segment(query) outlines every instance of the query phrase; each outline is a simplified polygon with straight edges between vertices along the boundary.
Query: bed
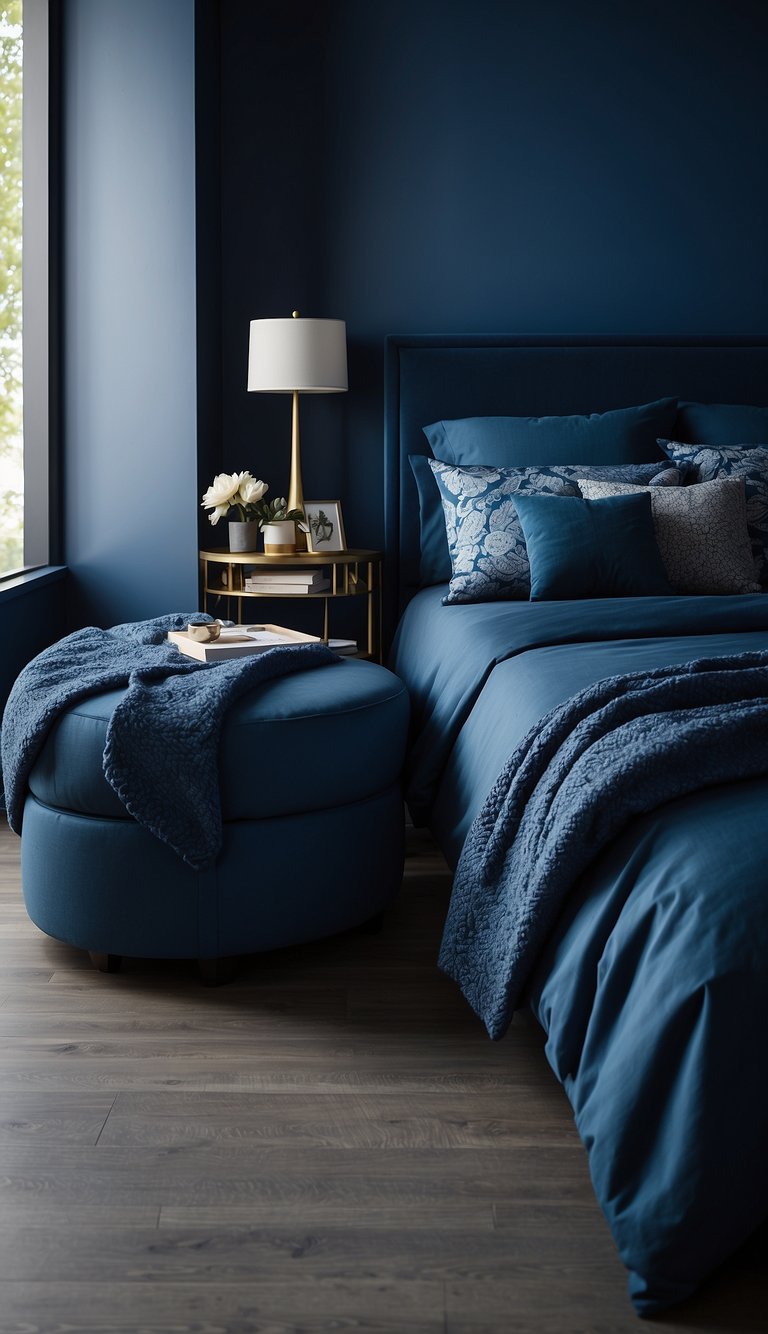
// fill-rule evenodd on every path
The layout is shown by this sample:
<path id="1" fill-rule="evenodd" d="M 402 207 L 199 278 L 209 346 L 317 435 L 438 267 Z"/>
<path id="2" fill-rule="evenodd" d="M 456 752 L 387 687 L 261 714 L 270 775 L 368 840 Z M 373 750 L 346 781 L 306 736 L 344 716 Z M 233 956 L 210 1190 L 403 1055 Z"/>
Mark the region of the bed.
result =
<path id="1" fill-rule="evenodd" d="M 685 791 L 619 825 L 575 882 L 528 969 L 522 1000 L 545 1029 L 547 1058 L 571 1100 L 597 1196 L 629 1274 L 629 1293 L 639 1316 L 650 1316 L 684 1299 L 768 1217 L 768 1087 L 764 1036 L 768 1013 L 768 875 L 761 837 L 768 812 L 768 780 L 758 766 L 751 777 L 737 771 L 699 791 Z M 451 866 L 456 867 L 500 772 L 527 735 L 597 682 L 629 674 L 676 675 L 681 665 L 704 660 L 762 663 L 768 648 L 768 598 L 762 593 L 483 601 L 444 606 L 446 585 L 423 578 L 424 510 L 412 457 L 430 455 L 424 425 L 458 419 L 604 413 L 673 396 L 688 403 L 768 405 L 768 340 L 654 338 L 474 338 L 389 338 L 387 346 L 386 411 L 386 504 L 393 667 L 409 687 L 413 716 L 406 789 L 413 818 L 431 827 Z"/>

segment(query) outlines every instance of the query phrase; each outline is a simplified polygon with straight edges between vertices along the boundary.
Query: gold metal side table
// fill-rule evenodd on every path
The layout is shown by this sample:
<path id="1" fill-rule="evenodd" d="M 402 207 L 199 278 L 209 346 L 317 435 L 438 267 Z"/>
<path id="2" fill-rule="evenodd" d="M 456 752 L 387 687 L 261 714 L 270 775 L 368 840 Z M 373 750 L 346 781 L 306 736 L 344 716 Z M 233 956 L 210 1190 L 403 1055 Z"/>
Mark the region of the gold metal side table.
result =
<path id="1" fill-rule="evenodd" d="M 199 551 L 203 608 L 208 613 L 212 598 L 227 598 L 227 617 L 242 625 L 248 618 L 242 614 L 245 599 L 322 599 L 324 604 L 322 638 L 329 639 L 329 605 L 333 599 L 361 597 L 366 598 L 367 624 L 367 650 L 359 650 L 356 656 L 381 662 L 382 646 L 382 574 L 383 552 L 361 549 L 319 554 L 303 552 L 292 555 L 275 556 L 262 553 L 234 552 L 221 549 Z M 295 569 L 327 569 L 331 587 L 318 592 L 282 593 L 249 591 L 245 587 L 245 579 L 250 569 L 275 571 Z"/>

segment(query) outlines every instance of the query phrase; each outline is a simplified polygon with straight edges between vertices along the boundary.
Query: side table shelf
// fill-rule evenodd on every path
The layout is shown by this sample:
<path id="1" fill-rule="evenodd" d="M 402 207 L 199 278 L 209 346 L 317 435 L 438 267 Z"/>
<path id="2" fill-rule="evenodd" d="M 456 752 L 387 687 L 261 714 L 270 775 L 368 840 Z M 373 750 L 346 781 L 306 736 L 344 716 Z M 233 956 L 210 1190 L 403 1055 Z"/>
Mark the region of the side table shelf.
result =
<path id="1" fill-rule="evenodd" d="M 209 604 L 214 598 L 227 600 L 227 617 L 242 624 L 249 618 L 242 613 L 245 599 L 322 600 L 324 604 L 322 638 L 329 640 L 329 605 L 333 599 L 361 597 L 366 598 L 367 650 L 359 650 L 356 656 L 370 658 L 381 663 L 382 645 L 382 567 L 383 555 L 380 551 L 361 549 L 322 554 L 302 552 L 291 555 L 275 556 L 262 553 L 234 552 L 221 549 L 199 551 L 203 610 L 216 614 Z M 246 572 L 251 568 L 268 569 L 273 572 L 288 569 L 326 569 L 330 580 L 330 587 L 318 592 L 255 592 L 245 589 Z"/>

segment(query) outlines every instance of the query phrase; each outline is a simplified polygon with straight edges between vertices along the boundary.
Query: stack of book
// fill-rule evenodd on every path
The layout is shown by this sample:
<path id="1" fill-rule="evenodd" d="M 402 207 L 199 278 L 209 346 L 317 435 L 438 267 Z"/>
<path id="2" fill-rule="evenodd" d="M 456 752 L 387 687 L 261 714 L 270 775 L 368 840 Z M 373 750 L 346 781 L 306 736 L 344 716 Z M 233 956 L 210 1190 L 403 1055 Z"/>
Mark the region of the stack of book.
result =
<path id="1" fill-rule="evenodd" d="M 218 639 L 212 642 L 202 642 L 192 639 L 186 631 L 170 631 L 167 637 L 183 654 L 204 662 L 214 662 L 247 656 L 277 647 L 299 644 L 323 642 L 317 637 L 274 624 L 257 625 L 230 625 L 222 628 Z"/>
<path id="2" fill-rule="evenodd" d="M 287 570 L 274 572 L 264 571 L 255 571 L 244 579 L 244 592 L 270 594 L 277 596 L 292 595 L 303 595 L 322 592 L 330 587 L 330 581 L 321 570 L 302 570 L 296 571 Z"/>

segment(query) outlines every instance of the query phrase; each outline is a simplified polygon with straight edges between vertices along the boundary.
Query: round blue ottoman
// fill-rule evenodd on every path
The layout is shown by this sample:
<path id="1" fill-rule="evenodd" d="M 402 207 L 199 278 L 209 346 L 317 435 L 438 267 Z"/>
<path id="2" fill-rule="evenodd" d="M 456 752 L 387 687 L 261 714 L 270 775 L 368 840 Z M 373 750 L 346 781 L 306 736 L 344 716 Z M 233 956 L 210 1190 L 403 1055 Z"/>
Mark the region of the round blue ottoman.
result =
<path id="1" fill-rule="evenodd" d="M 113 691 L 86 699 L 66 712 L 51 731 L 30 778 L 22 829 L 22 881 L 30 919 L 48 935 L 88 950 L 99 967 L 110 968 L 116 956 L 179 957 L 211 961 L 317 939 L 375 918 L 397 892 L 402 878 L 404 825 L 400 779 L 408 722 L 408 697 L 402 681 L 380 665 L 348 658 L 332 669 L 299 673 L 272 681 L 239 700 L 227 715 L 220 744 L 220 781 L 224 835 L 222 849 L 213 870 L 196 873 L 129 815 L 103 777 L 102 760 L 108 720 L 123 691 Z M 211 962 L 202 970 L 204 980 L 219 980 Z"/>

